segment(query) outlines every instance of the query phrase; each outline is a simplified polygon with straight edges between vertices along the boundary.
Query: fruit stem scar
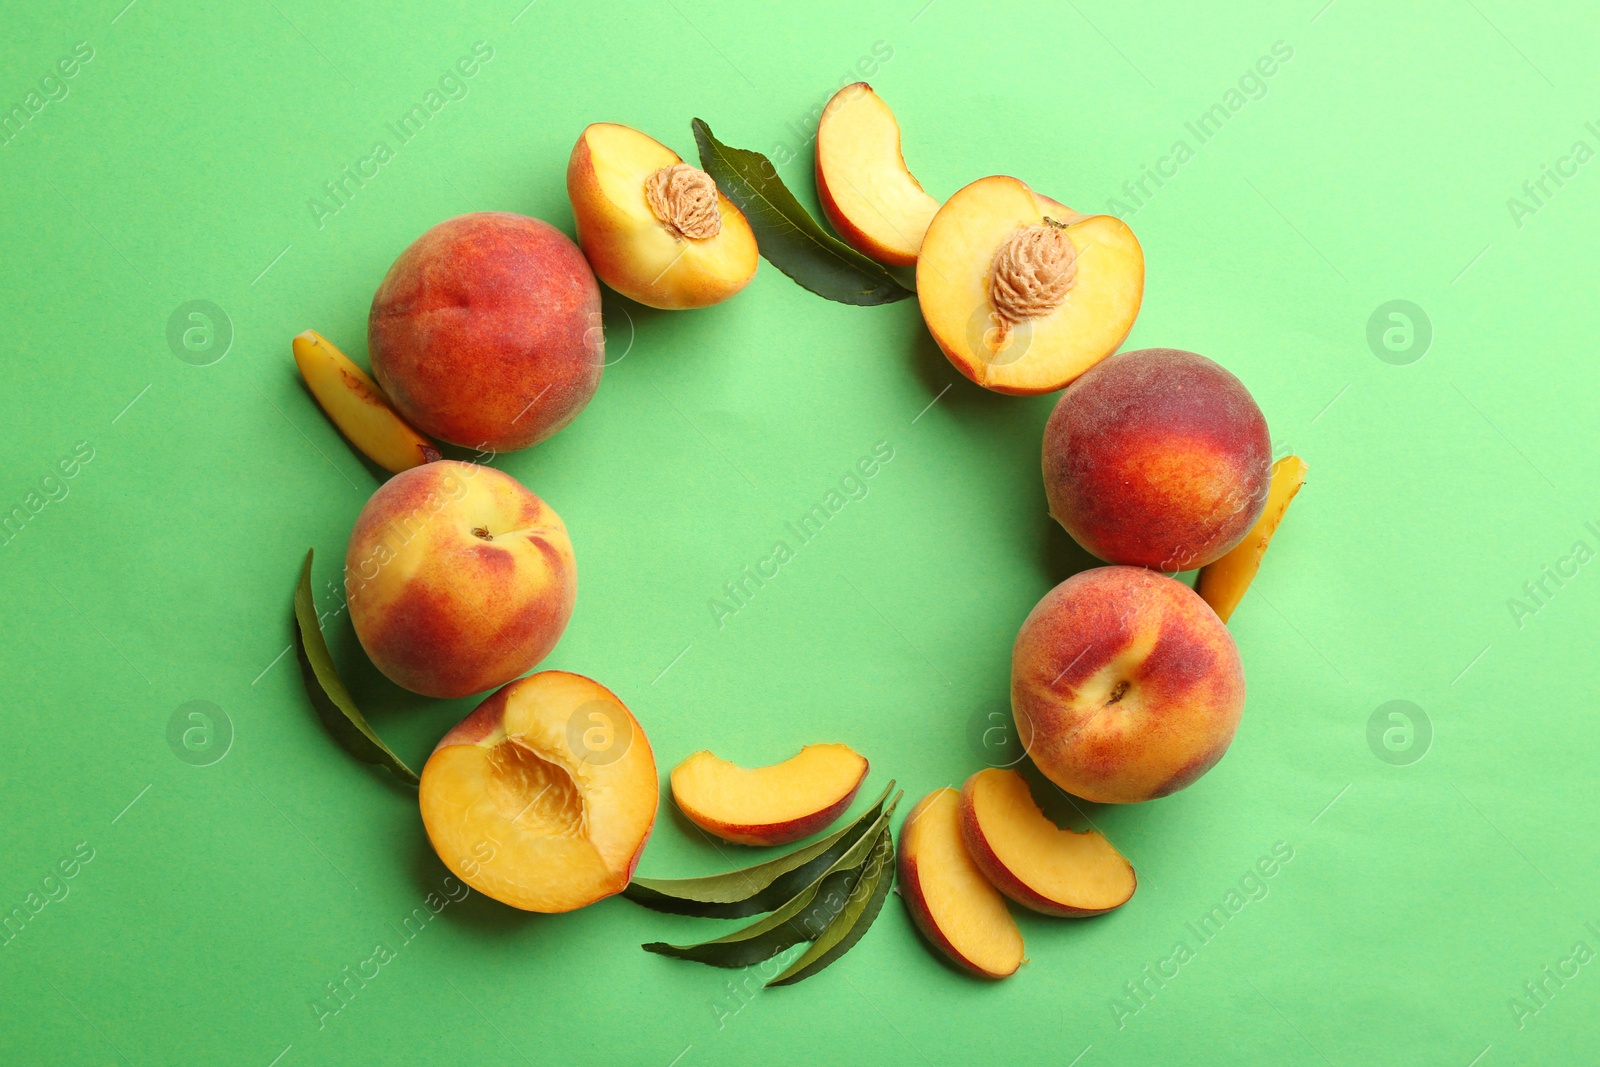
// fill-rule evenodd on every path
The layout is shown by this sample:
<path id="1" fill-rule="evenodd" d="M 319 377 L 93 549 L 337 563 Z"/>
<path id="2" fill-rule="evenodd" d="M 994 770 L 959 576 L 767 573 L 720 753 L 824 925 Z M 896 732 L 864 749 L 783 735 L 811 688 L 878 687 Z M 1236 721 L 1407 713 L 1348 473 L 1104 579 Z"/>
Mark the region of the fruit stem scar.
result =
<path id="1" fill-rule="evenodd" d="M 480 526 L 475 528 L 471 531 L 474 536 L 486 541 L 493 541 L 494 537 L 486 527 Z"/>
<path id="2" fill-rule="evenodd" d="M 720 232 L 722 223 L 715 183 L 707 173 L 686 163 L 681 162 L 658 169 L 645 180 L 645 197 L 652 213 L 676 239 L 704 239 L 716 236 Z"/>
<path id="3" fill-rule="evenodd" d="M 1012 328 L 1018 323 L 1049 314 L 1064 302 L 1075 281 L 1076 271 L 1076 250 L 1061 224 L 1047 218 L 1043 223 L 1018 227 L 1000 245 L 993 257 L 988 287 L 988 295 L 998 327 L 996 341 L 997 348 L 1007 342 Z"/>
<path id="4" fill-rule="evenodd" d="M 1124 680 L 1118 682 L 1113 689 L 1109 698 L 1106 702 L 1107 707 L 1116 704 L 1126 693 L 1130 686 L 1129 682 Z"/>

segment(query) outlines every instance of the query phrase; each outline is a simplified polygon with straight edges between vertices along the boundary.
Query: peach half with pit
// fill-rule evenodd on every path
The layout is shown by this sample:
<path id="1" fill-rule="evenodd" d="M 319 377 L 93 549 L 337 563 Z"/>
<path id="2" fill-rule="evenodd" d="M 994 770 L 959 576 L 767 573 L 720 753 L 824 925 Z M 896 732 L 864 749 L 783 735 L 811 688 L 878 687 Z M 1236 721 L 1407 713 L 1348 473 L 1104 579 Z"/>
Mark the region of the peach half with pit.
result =
<path id="1" fill-rule="evenodd" d="M 566 179 L 580 243 L 597 275 L 610 287 L 632 300 L 660 309 L 700 308 L 724 301 L 748 285 L 757 268 L 759 257 L 755 236 L 742 212 L 718 190 L 712 177 L 645 133 L 617 123 L 595 123 L 583 130 L 570 156 Z"/>
<path id="2" fill-rule="evenodd" d="M 1222 758 L 1234 737 L 1245 702 L 1245 679 L 1237 646 L 1216 613 L 1187 585 L 1146 568 L 1113 565 L 1080 572 L 1048 591 L 1025 619 L 1013 647 L 1011 697 L 1019 737 L 1038 769 L 1063 790 L 1096 803 L 1134 803 L 1169 795 L 1195 782 Z"/>
<path id="3" fill-rule="evenodd" d="M 359 514 L 347 547 L 345 581 L 352 622 L 362 646 L 379 670 L 399 685 L 428 697 L 464 697 L 499 686 L 532 668 L 550 652 L 565 629 L 575 603 L 577 579 L 573 549 L 564 523 L 551 507 L 509 475 L 489 467 L 441 459 L 401 472 L 379 487 Z"/>
<path id="4" fill-rule="evenodd" d="M 916 273 L 919 304 L 929 331 L 950 362 L 968 378 L 987 389 L 1015 395 L 1036 395 L 1060 389 L 1116 350 L 1131 330 L 1142 300 L 1144 273 L 1143 250 L 1127 225 L 1111 215 L 1079 216 L 1012 177 L 992 176 L 976 180 L 953 195 L 934 215 L 921 242 Z"/>
<path id="5" fill-rule="evenodd" d="M 564 233 L 543 221 L 507 212 L 479 212 L 451 218 L 432 227 L 402 252 L 386 273 L 373 298 L 368 325 L 369 356 L 374 376 L 401 415 L 417 429 L 458 446 L 496 452 L 520 449 L 546 439 L 572 421 L 594 396 L 605 362 L 599 287 L 582 251 Z"/>
<path id="6" fill-rule="evenodd" d="M 797 755 L 774 765 L 744 769 L 705 751 L 694 753 L 673 770 L 670 780 L 674 801 L 687 818 L 707 832 L 733 843 L 761 846 L 789 843 L 826 828 L 848 808 L 868 772 L 868 761 L 844 744 L 806 744 Z"/>
<path id="7" fill-rule="evenodd" d="M 569 912 L 619 892 L 628 884 L 651 831 L 658 806 L 656 767 L 650 744 L 637 720 L 614 693 L 588 677 L 562 671 L 545 671 L 514 681 L 493 694 L 443 737 L 423 768 L 419 791 L 421 815 L 430 842 L 445 865 L 471 887 L 501 902 L 530 912 Z"/>

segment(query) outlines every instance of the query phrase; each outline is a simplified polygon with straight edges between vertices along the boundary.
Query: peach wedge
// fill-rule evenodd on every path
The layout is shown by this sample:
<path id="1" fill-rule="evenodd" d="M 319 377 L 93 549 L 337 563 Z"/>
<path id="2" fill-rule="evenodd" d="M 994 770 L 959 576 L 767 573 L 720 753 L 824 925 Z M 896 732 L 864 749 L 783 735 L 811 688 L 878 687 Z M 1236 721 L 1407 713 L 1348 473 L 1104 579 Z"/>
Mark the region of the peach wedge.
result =
<path id="1" fill-rule="evenodd" d="M 1289 505 L 1305 481 L 1307 466 L 1301 457 L 1290 455 L 1273 464 L 1266 503 L 1260 517 L 1237 545 L 1220 558 L 1201 569 L 1196 588 L 1202 598 L 1212 607 L 1223 622 L 1228 621 L 1257 573 L 1269 543 L 1285 515 Z"/>
<path id="2" fill-rule="evenodd" d="M 892 111 L 866 82 L 857 82 L 841 88 L 824 108 L 818 126 L 816 142 L 816 179 L 820 203 L 829 221 L 849 245 L 873 259 L 889 265 L 908 266 L 915 264 L 924 234 L 939 205 L 908 171 L 902 154 L 900 128 Z"/>
<path id="3" fill-rule="evenodd" d="M 545 671 L 517 680 L 497 691 L 442 738 L 422 771 L 419 796 L 422 818 L 430 841 L 444 865 L 473 888 L 498 901 L 530 912 L 568 912 L 619 892 L 628 884 L 654 823 L 658 802 L 655 761 L 643 729 L 616 695 L 592 679 L 561 671 Z"/>
<path id="4" fill-rule="evenodd" d="M 1035 395 L 1059 390 L 1117 349 L 1131 330 L 1143 297 L 1144 255 L 1130 228 L 1112 215 L 1078 216 L 1012 177 L 990 176 L 963 187 L 942 206 L 929 225 L 917 261 L 918 298 L 926 324 L 944 354 L 961 373 L 984 388 L 1013 395 Z"/>
<path id="5" fill-rule="evenodd" d="M 622 295 L 649 306 L 664 309 L 698 308 L 720 303 L 744 288 L 758 268 L 758 250 L 754 235 L 742 212 L 718 191 L 709 174 L 687 163 L 665 145 L 628 126 L 598 122 L 587 127 L 580 136 L 569 159 L 567 181 L 579 242 L 599 278 Z"/>
<path id="6" fill-rule="evenodd" d="M 1023 940 L 1002 896 L 985 877 L 968 852 L 960 828 L 960 793 L 948 786 L 928 794 L 907 815 L 902 831 L 899 865 L 900 888 L 914 921 L 928 941 L 961 967 L 981 977 L 996 979 L 1012 975 L 1024 961 Z"/>
<path id="7" fill-rule="evenodd" d="M 748 770 L 701 750 L 683 761 L 671 774 L 672 795 L 681 812 L 698 826 L 721 839 L 740 844 L 762 846 L 789 843 L 826 828 L 848 808 L 868 771 L 868 761 L 843 744 L 805 745 L 795 757 L 773 765 Z"/>
<path id="8" fill-rule="evenodd" d="M 377 383 L 333 344 L 314 330 L 305 330 L 291 341 L 295 362 L 309 390 L 345 437 L 373 462 L 394 474 L 440 458 L 439 448 L 399 417 Z"/>
<path id="9" fill-rule="evenodd" d="M 1037 808 L 1025 779 L 1015 770 L 991 768 L 977 772 L 966 781 L 961 794 L 961 829 L 968 853 L 993 886 L 1017 903 L 1043 914 L 1066 917 L 1087 917 L 1110 911 L 1130 899 L 1136 887 L 1136 875 L 1130 863 L 1099 833 L 1061 830 Z"/>

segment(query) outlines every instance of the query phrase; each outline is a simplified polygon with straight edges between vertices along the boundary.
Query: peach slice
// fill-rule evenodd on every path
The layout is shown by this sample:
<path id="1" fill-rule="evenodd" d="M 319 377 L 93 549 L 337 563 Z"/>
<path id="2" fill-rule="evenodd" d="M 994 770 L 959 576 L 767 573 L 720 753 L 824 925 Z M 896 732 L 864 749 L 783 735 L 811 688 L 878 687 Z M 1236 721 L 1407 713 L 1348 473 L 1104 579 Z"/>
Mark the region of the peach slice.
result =
<path id="1" fill-rule="evenodd" d="M 1273 464 L 1266 504 L 1259 518 L 1241 541 L 1222 557 L 1202 568 L 1199 574 L 1196 588 L 1202 598 L 1212 607 L 1223 622 L 1228 621 L 1257 573 L 1269 543 L 1285 514 L 1290 503 L 1304 483 L 1307 470 L 1305 460 L 1291 454 Z"/>
<path id="2" fill-rule="evenodd" d="M 309 390 L 345 437 L 371 460 L 393 474 L 441 458 L 438 448 L 399 417 L 377 383 L 333 344 L 314 330 L 305 330 L 291 341 L 295 362 Z"/>
<path id="3" fill-rule="evenodd" d="M 570 911 L 620 892 L 629 882 L 653 825 L 658 803 L 656 768 L 651 747 L 640 725 L 616 695 L 592 679 L 564 671 L 544 671 L 505 685 L 447 733 L 430 756 L 420 778 L 420 808 L 426 832 L 441 861 L 468 885 L 496 900 L 524 910 L 549 913 Z"/>
<path id="4" fill-rule="evenodd" d="M 1131 330 L 1142 300 L 1144 265 L 1142 249 L 1130 229 L 1115 216 L 1083 216 L 1037 194 L 1015 177 L 993 176 L 977 180 L 957 192 L 939 210 L 928 227 L 917 262 L 918 299 L 929 331 L 952 364 L 972 381 L 994 391 L 1016 395 L 1034 395 L 1058 390 L 1116 350 Z"/>
<path id="5" fill-rule="evenodd" d="M 915 264 L 925 231 L 940 205 L 908 171 L 902 154 L 900 129 L 892 111 L 866 82 L 857 82 L 841 88 L 828 102 L 819 121 L 816 142 L 816 178 L 819 197 L 824 213 L 848 245 L 875 260 L 889 265 L 908 266 Z"/>
<path id="6" fill-rule="evenodd" d="M 730 842 L 757 846 L 789 843 L 824 829 L 848 808 L 868 771 L 868 761 L 843 744 L 805 745 L 795 757 L 770 766 L 748 769 L 720 759 L 707 750 L 692 754 L 671 772 L 671 788 L 676 804 L 690 820 L 708 832 Z"/>
<path id="7" fill-rule="evenodd" d="M 744 288 L 756 271 L 759 257 L 755 236 L 741 211 L 718 191 L 710 175 L 687 163 L 665 145 L 628 126 L 598 122 L 587 127 L 580 136 L 569 159 L 567 181 L 579 242 L 598 276 L 618 293 L 649 306 L 665 309 L 699 308 L 722 302 Z"/>
<path id="8" fill-rule="evenodd" d="M 1086 917 L 1110 911 L 1129 900 L 1137 887 L 1133 866 L 1098 832 L 1077 832 L 1059 829 L 1037 808 L 1025 779 L 1015 770 L 990 768 L 970 776 L 961 792 L 961 829 L 966 849 L 992 885 L 1017 903 L 1044 914 L 1067 917 Z"/>
<path id="9" fill-rule="evenodd" d="M 982 977 L 999 979 L 1013 974 L 1024 960 L 1024 942 L 1001 894 L 991 885 L 965 848 L 960 822 L 960 793 L 946 786 L 927 795 L 908 814 L 902 829 L 899 869 L 900 887 L 913 919 L 926 938 L 957 964 Z"/>

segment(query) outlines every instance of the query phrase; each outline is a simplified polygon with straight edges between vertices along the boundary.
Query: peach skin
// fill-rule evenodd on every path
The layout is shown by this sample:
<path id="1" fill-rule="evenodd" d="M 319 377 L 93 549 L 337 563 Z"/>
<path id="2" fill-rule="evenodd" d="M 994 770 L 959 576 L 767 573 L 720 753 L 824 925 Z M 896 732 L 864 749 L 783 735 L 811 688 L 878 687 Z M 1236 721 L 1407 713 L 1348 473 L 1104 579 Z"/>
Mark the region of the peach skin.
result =
<path id="1" fill-rule="evenodd" d="M 596 123 L 583 130 L 569 158 L 567 184 L 580 244 L 599 278 L 622 295 L 649 306 L 664 309 L 700 308 L 724 301 L 749 284 L 760 259 L 754 234 L 741 211 L 719 192 L 711 177 L 647 135 L 620 124 Z"/>
<path id="2" fill-rule="evenodd" d="M 547 504 L 508 475 L 492 468 L 441 459 L 397 474 L 375 492 L 358 517 L 346 551 L 345 580 L 352 622 L 361 644 L 380 671 L 401 686 L 429 697 L 463 697 L 500 685 L 534 667 L 557 643 L 574 608 L 577 580 L 573 550 L 563 521 Z"/>
<path id="3" fill-rule="evenodd" d="M 1245 679 L 1237 648 L 1225 625 L 1189 586 L 1143 567 L 1111 566 L 1080 572 L 1045 594 L 1023 623 L 1013 648 L 1011 696 L 1019 736 L 1040 771 L 1067 792 L 1096 803 L 1134 803 L 1171 794 L 1195 782 L 1222 758 L 1233 738 L 1244 706 Z"/>
<path id="4" fill-rule="evenodd" d="M 480 212 L 451 218 L 429 229 L 395 260 L 376 291 L 369 316 L 368 343 L 373 374 L 399 412 L 415 427 L 454 445 L 496 452 L 516 450 L 544 440 L 571 422 L 588 403 L 598 387 L 605 360 L 599 289 L 589 265 L 577 245 L 549 223 L 506 212 Z"/>

